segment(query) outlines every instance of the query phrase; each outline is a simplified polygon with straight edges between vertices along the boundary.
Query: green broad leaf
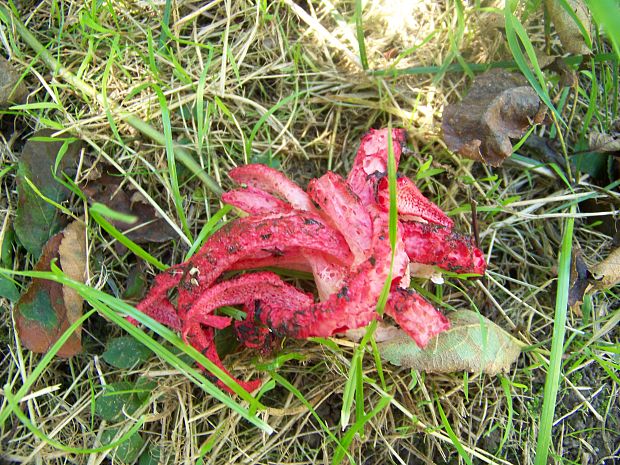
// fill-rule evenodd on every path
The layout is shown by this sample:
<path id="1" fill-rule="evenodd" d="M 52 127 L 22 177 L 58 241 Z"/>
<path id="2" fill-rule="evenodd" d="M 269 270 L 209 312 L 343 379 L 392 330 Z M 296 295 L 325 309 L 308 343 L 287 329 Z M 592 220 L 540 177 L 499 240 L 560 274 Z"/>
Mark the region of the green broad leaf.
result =
<path id="1" fill-rule="evenodd" d="M 251 158 L 251 163 L 256 163 L 263 164 L 275 169 L 281 169 L 281 163 L 279 159 L 274 157 L 271 150 L 257 154 L 253 154 Z"/>
<path id="2" fill-rule="evenodd" d="M 134 366 L 147 360 L 152 355 L 152 351 L 131 336 L 123 336 L 109 340 L 106 350 L 102 356 L 105 361 L 116 368 L 127 369 L 134 367 Z"/>
<path id="3" fill-rule="evenodd" d="M 62 172 L 68 173 L 75 164 L 81 147 L 80 143 L 68 143 L 67 139 L 59 139 L 53 142 L 48 139 L 54 133 L 50 130 L 44 130 L 37 133 L 27 141 L 22 151 L 18 165 L 17 179 L 18 202 L 14 226 L 15 232 L 19 241 L 35 258 L 39 258 L 44 244 L 55 234 L 61 230 L 64 224 L 63 217 L 59 209 L 53 203 L 59 204 L 68 199 L 70 192 L 65 186 L 58 182 L 56 178 L 62 178 Z M 55 167 L 59 168 L 54 175 Z"/>
<path id="4" fill-rule="evenodd" d="M 4 237 L 2 237 L 2 242 L 0 250 L 0 261 L 3 267 L 8 268 L 13 268 L 14 245 L 14 241 L 15 235 L 13 227 L 9 226 L 4 233 Z"/>
<path id="5" fill-rule="evenodd" d="M 4 298 L 12 302 L 16 302 L 19 298 L 20 294 L 18 289 L 15 283 L 10 279 L 0 275 L 0 298 Z"/>
<path id="6" fill-rule="evenodd" d="M 377 344 L 381 356 L 392 364 L 427 372 L 454 372 L 458 371 L 481 372 L 493 375 L 509 369 L 510 365 L 515 362 L 521 351 L 522 344 L 493 322 L 473 311 L 462 310 L 450 314 L 451 328 L 432 339 L 424 349 L 419 348 L 415 342 L 402 330 L 388 341 Z"/>
<path id="7" fill-rule="evenodd" d="M 133 385 L 128 382 L 118 382 L 106 385 L 102 394 L 96 399 L 95 406 L 95 413 L 103 419 L 110 422 L 119 420 L 123 418 L 125 414 L 130 415 L 136 411 L 141 406 L 143 402 L 136 393 Z"/>
<path id="8" fill-rule="evenodd" d="M 138 463 L 138 465 L 159 465 L 160 461 L 161 451 L 159 447 L 154 445 L 150 444 L 144 452 L 140 456 Z"/>
<path id="9" fill-rule="evenodd" d="M 127 441 L 123 443 L 108 453 L 109 456 L 114 458 L 124 464 L 132 464 L 138 459 L 140 451 L 144 445 L 144 440 L 140 434 L 136 432 L 136 433 L 130 436 Z M 112 443 L 119 432 L 118 428 L 106 429 L 102 434 L 101 441 L 104 446 Z"/>
<path id="10" fill-rule="evenodd" d="M 143 403 L 147 402 L 150 398 L 152 391 L 156 388 L 157 384 L 154 380 L 144 377 L 140 377 L 136 382 L 134 388 L 135 394 L 139 400 Z"/>

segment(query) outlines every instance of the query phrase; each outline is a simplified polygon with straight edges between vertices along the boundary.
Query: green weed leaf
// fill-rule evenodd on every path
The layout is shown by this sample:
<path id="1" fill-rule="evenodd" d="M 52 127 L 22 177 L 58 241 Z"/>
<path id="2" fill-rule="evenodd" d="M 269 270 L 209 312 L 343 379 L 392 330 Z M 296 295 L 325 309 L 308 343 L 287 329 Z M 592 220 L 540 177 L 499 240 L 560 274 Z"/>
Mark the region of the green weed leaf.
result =
<path id="1" fill-rule="evenodd" d="M 151 444 L 147 448 L 140 456 L 138 463 L 138 465 L 160 465 L 160 458 L 161 452 L 159 447 Z"/>
<path id="2" fill-rule="evenodd" d="M 3 276 L 0 276 L 0 298 L 5 298 L 12 302 L 18 301 L 19 296 L 19 292 L 17 287 L 15 283 L 11 280 Z"/>
<path id="3" fill-rule="evenodd" d="M 102 356 L 105 361 L 116 368 L 127 369 L 134 367 L 136 365 L 145 361 L 151 356 L 152 352 L 145 346 L 131 336 L 123 336 L 109 340 L 106 350 Z"/>
<path id="4" fill-rule="evenodd" d="M 129 437 L 127 441 L 118 446 L 114 451 L 110 452 L 109 455 L 114 455 L 115 459 L 125 464 L 130 464 L 136 461 L 144 444 L 144 440 L 138 432 Z M 101 437 L 102 444 L 106 445 L 112 443 L 119 430 L 116 428 L 111 428 L 104 431 Z"/>
<path id="5" fill-rule="evenodd" d="M 105 385 L 104 392 L 96 399 L 95 406 L 95 412 L 98 416 L 107 421 L 116 421 L 122 419 L 124 414 L 131 415 L 141 406 L 143 402 L 136 393 L 132 384 L 128 382 L 118 382 Z"/>

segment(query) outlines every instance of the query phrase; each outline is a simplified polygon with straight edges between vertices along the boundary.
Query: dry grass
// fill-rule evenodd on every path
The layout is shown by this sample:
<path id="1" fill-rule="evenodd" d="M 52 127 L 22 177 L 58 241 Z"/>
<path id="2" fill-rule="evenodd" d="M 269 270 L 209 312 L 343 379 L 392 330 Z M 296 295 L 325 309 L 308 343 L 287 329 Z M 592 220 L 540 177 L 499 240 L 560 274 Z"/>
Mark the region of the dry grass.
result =
<path id="1" fill-rule="evenodd" d="M 220 185 L 230 186 L 226 173 L 236 165 L 259 161 L 276 163 L 301 185 L 327 169 L 342 171 L 349 167 L 361 134 L 389 122 L 407 128 L 415 155 L 400 168 L 410 176 L 429 158 L 446 172 L 420 182 L 420 188 L 449 212 L 472 199 L 477 200 L 482 244 L 489 261 L 489 276 L 477 282 L 453 281 L 458 286 L 443 286 L 443 300 L 453 308 L 477 308 L 531 348 L 504 377 L 468 374 L 430 375 L 383 365 L 391 403 L 366 423 L 349 447 L 351 459 L 360 464 L 408 464 L 463 463 L 441 420 L 440 407 L 473 463 L 533 464 L 551 333 L 557 258 L 567 209 L 553 210 L 587 192 L 611 199 L 584 176 L 569 190 L 549 168 L 527 169 L 510 161 L 494 171 L 448 153 L 439 135 L 443 105 L 460 97 L 469 81 L 464 73 L 433 73 L 375 77 L 362 71 L 351 2 L 176 1 L 171 4 L 167 49 L 159 47 L 165 1 L 53 2 L 18 2 L 21 19 L 60 62 L 119 106 L 99 104 L 55 76 L 5 27 L 0 36 L 5 51 L 27 75 L 30 102 L 55 101 L 63 108 L 3 116 L 2 167 L 15 165 L 22 142 L 35 129 L 53 124 L 89 143 L 76 182 L 103 164 L 114 164 L 172 224 L 178 224 L 164 147 L 153 143 L 116 116 L 122 108 L 161 129 L 162 110 L 153 83 L 165 94 L 175 140 L 185 145 Z M 19 405 L 47 437 L 76 448 L 92 447 L 110 425 L 93 415 L 93 398 L 103 385 L 121 380 L 150 379 L 157 383 L 147 404 L 115 427 L 128 429 L 143 412 L 147 419 L 140 431 L 148 446 L 160 449 L 162 463 L 244 464 L 330 464 L 336 447 L 312 413 L 291 390 L 277 385 L 260 400 L 270 408 L 257 414 L 277 431 L 267 436 L 209 397 L 155 356 L 137 370 L 117 371 L 99 358 L 109 338 L 122 332 L 97 315 L 85 324 L 85 353 L 68 361 L 54 361 Z M 588 352 L 579 350 L 618 307 L 617 291 L 594 295 L 589 321 L 570 313 L 567 330 L 569 340 L 552 450 L 570 463 L 600 463 L 604 456 L 618 456 L 617 352 L 605 349 L 618 340 L 617 329 L 598 338 Z M 365 6 L 363 21 L 370 69 L 440 66 L 456 52 L 470 64 L 510 59 L 496 15 L 466 6 L 463 36 L 457 38 L 458 20 L 453 2 L 376 1 Z M 300 355 L 300 360 L 288 360 L 276 372 L 296 388 L 335 436 L 343 437 L 339 424 L 342 392 L 353 352 L 348 344 L 287 341 L 283 353 Z M 2 430 L 0 462 L 46 464 L 97 464 L 113 462 L 107 452 L 82 455 L 54 448 L 35 436 L 13 415 Z M 89 285 L 118 296 L 138 259 L 117 252 L 109 236 L 93 224 L 89 232 Z M 41 358 L 21 349 L 8 312 L 2 312 L 2 381 L 15 392 Z M 184 171 L 180 188 L 191 235 L 196 236 L 211 214 L 221 206 L 215 195 Z M 610 236 L 588 226 L 595 220 L 579 212 L 575 236 L 590 266 L 604 257 L 612 244 Z M 189 240 L 181 230 L 178 242 L 149 246 L 149 252 L 167 264 L 182 262 Z M 585 94 L 574 100 L 571 93 L 562 115 L 574 114 L 564 136 L 573 142 L 590 103 Z M 247 352 L 226 358 L 235 375 L 247 378 L 270 375 L 257 369 L 255 355 Z M 366 413 L 387 395 L 379 385 L 377 369 L 370 356 L 365 358 L 364 375 L 376 381 L 365 388 Z M 2 177 L 2 210 L 10 220 L 17 204 L 13 172 Z M 543 47 L 544 39 L 540 12 L 526 22 L 531 41 Z M 31 269 L 31 260 L 18 249 L 13 261 L 16 269 Z M 471 214 L 459 213 L 455 218 L 459 228 L 469 233 Z M 557 103 L 563 90 L 552 85 L 551 96 Z M 204 101 L 204 115 L 196 115 L 196 101 Z M 204 137 L 199 139 L 199 118 L 204 117 Z M 502 449 L 498 451 L 506 427 L 509 431 Z M 84 208 L 78 201 L 71 207 L 79 213 Z M 548 138 L 548 128 L 536 131 Z"/>

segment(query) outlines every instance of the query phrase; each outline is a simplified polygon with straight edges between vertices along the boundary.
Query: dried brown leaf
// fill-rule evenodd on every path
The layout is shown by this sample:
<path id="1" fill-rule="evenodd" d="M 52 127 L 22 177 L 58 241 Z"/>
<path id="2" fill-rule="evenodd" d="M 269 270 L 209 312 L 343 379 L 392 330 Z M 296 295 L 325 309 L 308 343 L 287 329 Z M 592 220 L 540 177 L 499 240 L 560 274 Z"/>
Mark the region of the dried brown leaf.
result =
<path id="1" fill-rule="evenodd" d="M 8 60 L 1 56 L 0 57 L 0 107 L 6 107 L 16 103 L 21 103 L 29 92 L 23 81 L 20 80 L 20 73 L 12 66 Z"/>
<path id="2" fill-rule="evenodd" d="M 56 282 L 35 278 L 30 286 L 17 303 L 14 310 L 17 330 L 23 345 L 34 352 L 45 353 L 58 339 L 82 314 L 83 299 L 77 292 Z M 49 271 L 51 262 L 58 258 L 58 264 L 69 278 L 84 282 L 86 262 L 85 243 L 85 229 L 83 223 L 77 221 L 72 223 L 63 231 L 55 235 L 45 244 L 41 256 L 34 269 L 36 271 Z M 81 352 L 81 329 L 78 328 L 56 354 L 62 357 L 69 357 Z"/>
<path id="3" fill-rule="evenodd" d="M 581 316 L 581 311 L 580 306 L 583 301 L 583 296 L 590 286 L 591 275 L 587 266 L 583 258 L 583 253 L 580 247 L 575 247 L 572 254 L 571 263 L 570 285 L 568 297 L 568 305 L 577 316 Z"/>
<path id="4" fill-rule="evenodd" d="M 566 52 L 579 55 L 592 53 L 587 45 L 580 29 L 574 19 L 558 0 L 545 0 L 545 5 L 557 32 L 563 47 Z M 566 0 L 568 6 L 572 9 L 590 37 L 591 37 L 591 23 L 589 13 L 585 3 L 581 0 Z"/>
<path id="5" fill-rule="evenodd" d="M 442 127 L 445 141 L 449 149 L 457 152 L 463 156 L 498 167 L 512 152 L 511 138 L 520 138 L 531 124 L 543 123 L 547 108 L 542 105 L 535 91 L 527 85 L 522 76 L 499 69 L 495 69 L 482 74 L 475 79 L 467 96 L 459 103 L 449 105 L 444 109 Z"/>
<path id="6" fill-rule="evenodd" d="M 592 274 L 598 279 L 595 284 L 595 287 L 599 289 L 607 289 L 619 283 L 620 283 L 620 247 L 612 251 L 606 259 L 593 267 Z"/>
<path id="7" fill-rule="evenodd" d="M 158 216 L 156 210 L 149 204 L 144 201 L 139 193 L 130 190 L 122 176 L 116 175 L 109 168 L 102 175 L 95 179 L 89 181 L 87 185 L 81 188 L 91 202 L 101 203 L 118 212 L 137 217 L 138 221 L 134 225 L 119 221 L 112 221 L 113 225 L 125 234 L 128 238 L 137 243 L 164 242 L 176 237 L 175 231 L 171 227 L 164 219 Z"/>
<path id="8" fill-rule="evenodd" d="M 60 244 L 59 251 L 60 265 L 63 271 L 70 279 L 81 282 L 85 282 L 86 252 L 86 245 L 85 228 L 82 222 L 75 221 L 67 226 L 63 232 L 64 238 Z M 82 316 L 82 309 L 83 299 L 75 289 L 63 285 L 63 297 L 66 310 L 67 319 L 70 325 Z"/>
<path id="9" fill-rule="evenodd" d="M 594 132 L 589 135 L 589 149 L 594 152 L 615 152 L 620 151 L 620 134 L 607 134 L 596 132 Z"/>

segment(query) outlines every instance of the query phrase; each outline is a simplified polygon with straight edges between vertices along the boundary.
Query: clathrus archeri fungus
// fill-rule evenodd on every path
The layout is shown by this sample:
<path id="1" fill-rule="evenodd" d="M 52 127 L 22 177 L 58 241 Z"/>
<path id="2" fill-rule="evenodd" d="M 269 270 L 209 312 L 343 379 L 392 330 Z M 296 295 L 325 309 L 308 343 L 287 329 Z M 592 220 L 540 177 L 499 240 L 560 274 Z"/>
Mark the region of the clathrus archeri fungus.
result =
<path id="1" fill-rule="evenodd" d="M 486 265 L 482 252 L 466 237 L 453 231 L 453 222 L 434 204 L 424 197 L 411 180 L 401 176 L 397 181 L 398 228 L 391 275 L 392 250 L 389 238 L 388 129 L 370 131 L 363 138 L 352 168 L 346 179 L 331 171 L 311 181 L 306 192 L 280 172 L 263 165 L 247 165 L 233 169 L 229 175 L 240 187 L 222 194 L 224 201 L 246 212 L 247 216 L 235 219 L 213 234 L 192 258 L 158 275 L 148 295 L 136 308 L 182 334 L 183 339 L 224 369 L 214 345 L 214 331 L 233 325 L 238 340 L 247 347 L 267 351 L 281 338 L 327 337 L 366 325 L 381 316 L 377 311 L 377 303 L 388 276 L 392 283 L 384 311 L 422 347 L 432 338 L 449 327 L 449 321 L 421 296 L 409 289 L 410 271 L 429 265 L 460 273 L 484 274 Z M 285 282 L 275 273 L 265 271 L 249 272 L 222 280 L 223 273 L 264 267 L 288 268 L 313 273 L 318 299 Z M 404 130 L 394 128 L 391 132 L 394 159 L 397 167 L 405 139 Z M 216 313 L 218 307 L 240 305 L 247 315 L 244 320 L 236 321 Z M 249 382 L 237 382 L 250 392 L 260 385 L 259 379 Z"/>

